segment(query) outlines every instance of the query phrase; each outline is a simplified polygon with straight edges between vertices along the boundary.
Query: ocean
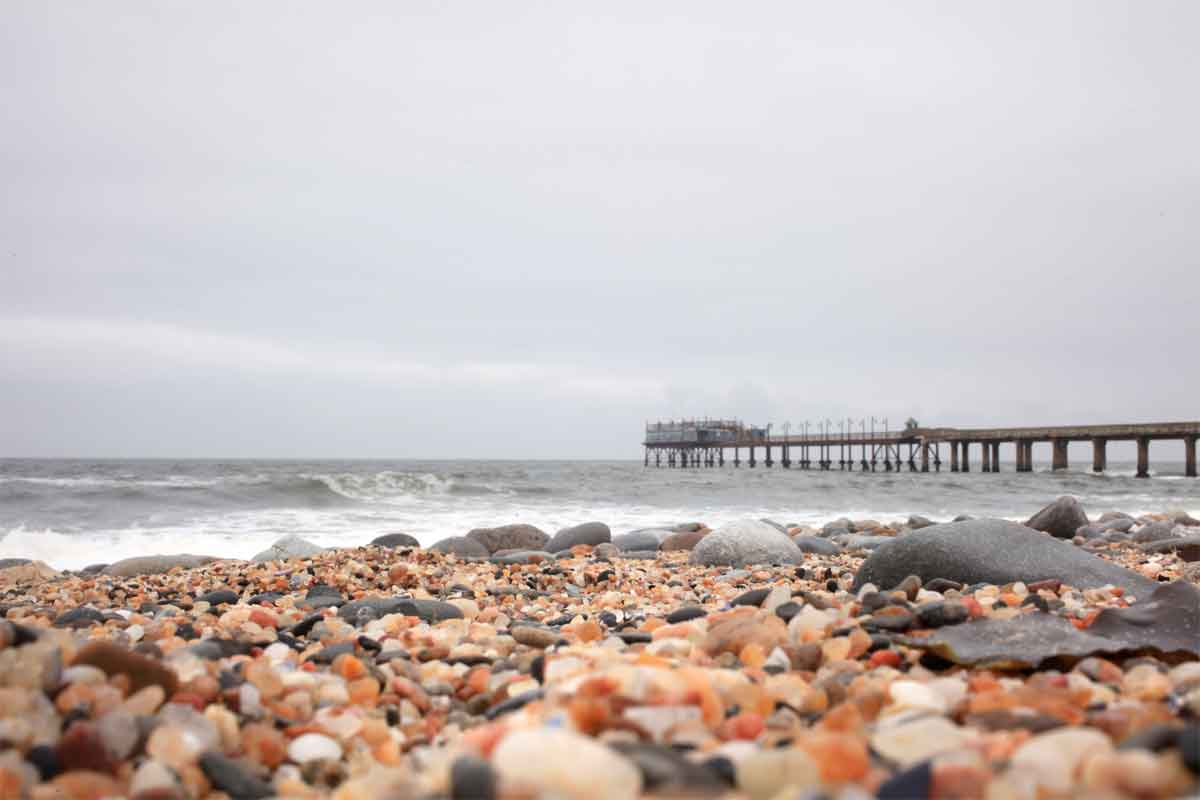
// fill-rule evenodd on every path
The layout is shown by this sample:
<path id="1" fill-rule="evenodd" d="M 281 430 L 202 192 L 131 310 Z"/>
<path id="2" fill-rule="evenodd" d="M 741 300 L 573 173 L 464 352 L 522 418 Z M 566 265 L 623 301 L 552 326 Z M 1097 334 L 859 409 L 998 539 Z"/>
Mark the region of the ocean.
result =
<path id="1" fill-rule="evenodd" d="M 1083 470 L 1053 473 L 1042 463 L 1034 473 L 1017 473 L 1006 463 L 1000 473 L 873 473 L 734 468 L 674 470 L 643 467 L 641 461 L 93 460 L 42 460 L 0 459 L 0 557 L 34 558 L 67 569 L 138 555 L 179 552 L 242 558 L 256 554 L 282 535 L 295 533 L 323 546 L 357 546 L 385 533 L 408 532 L 425 544 L 475 528 L 518 522 L 531 523 L 551 533 L 564 526 L 591 520 L 606 521 L 616 532 L 697 520 L 714 526 L 742 517 L 768 517 L 783 523 L 822 523 L 839 516 L 890 520 L 916 513 L 941 521 L 962 513 L 1024 519 L 1061 494 L 1075 495 L 1092 516 L 1111 509 L 1137 513 L 1184 509 L 1200 517 L 1200 480 L 1183 477 L 1183 464 L 1158 463 L 1151 479 L 1136 479 L 1132 463 L 1111 463 L 1112 471 L 1099 476 Z"/>

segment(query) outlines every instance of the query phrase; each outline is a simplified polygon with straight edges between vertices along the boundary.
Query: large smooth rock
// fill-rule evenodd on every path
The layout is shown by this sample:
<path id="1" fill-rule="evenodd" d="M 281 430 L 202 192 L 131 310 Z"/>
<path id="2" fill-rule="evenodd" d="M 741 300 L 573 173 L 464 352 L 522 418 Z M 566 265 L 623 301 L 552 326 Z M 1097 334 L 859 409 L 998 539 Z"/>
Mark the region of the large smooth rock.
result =
<path id="1" fill-rule="evenodd" d="M 1079 528 L 1088 524 L 1089 520 L 1085 511 L 1076 499 L 1070 496 L 1062 496 L 1038 512 L 1026 522 L 1026 526 L 1062 539 L 1072 539 Z"/>
<path id="2" fill-rule="evenodd" d="M 476 541 L 485 547 L 490 555 L 502 550 L 542 550 L 550 539 L 549 535 L 533 525 L 523 524 L 512 524 L 493 528 L 474 529 L 467 534 L 466 538 Z"/>
<path id="3" fill-rule="evenodd" d="M 11 564 L 0 569 L 0 586 L 17 585 L 26 585 L 40 583 L 63 574 L 43 562 L 24 560 L 26 563 Z M 11 561 L 23 561 L 20 559 L 11 559 Z"/>
<path id="4" fill-rule="evenodd" d="M 1200 534 L 1178 536 L 1141 545 L 1140 549 L 1145 552 L 1157 553 L 1166 552 L 1174 552 L 1183 560 L 1189 562 L 1200 561 Z"/>
<path id="5" fill-rule="evenodd" d="M 1170 539 L 1176 536 L 1173 523 L 1169 521 L 1155 521 L 1142 526 L 1133 532 L 1132 539 L 1135 543 L 1146 544 Z"/>
<path id="6" fill-rule="evenodd" d="M 325 549 L 294 534 L 288 534 L 272 543 L 268 548 L 255 555 L 251 560 L 258 562 L 310 557 L 322 553 Z"/>
<path id="7" fill-rule="evenodd" d="M 607 524 L 600 522 L 588 522 L 558 531 L 542 549 L 554 553 L 569 549 L 577 545 L 595 545 L 605 542 L 612 542 L 611 531 Z"/>
<path id="8" fill-rule="evenodd" d="M 894 539 L 878 548 L 864 561 L 855 577 L 854 590 L 870 582 L 885 590 L 897 586 L 909 575 L 917 575 L 924 581 L 943 578 L 966 584 L 987 583 L 1001 585 L 1018 581 L 1029 583 L 1053 578 L 1080 588 L 1113 584 L 1139 595 L 1148 595 L 1156 583 L 1069 544 L 1049 537 L 1023 525 L 999 519 L 980 519 L 932 526 Z"/>
<path id="9" fill-rule="evenodd" d="M 103 574 L 118 577 L 131 577 L 148 574 L 158 574 L 167 572 L 176 567 L 192 569 L 217 561 L 216 557 L 188 554 L 174 554 L 172 555 L 156 555 L 136 557 L 121 560 L 111 564 L 103 570 Z"/>
<path id="10" fill-rule="evenodd" d="M 660 529 L 640 529 L 613 537 L 611 542 L 621 551 L 634 551 L 657 550 L 665 539 L 673 535 L 672 531 Z"/>
<path id="11" fill-rule="evenodd" d="M 474 557 L 485 558 L 490 554 L 486 547 L 478 541 L 464 536 L 444 538 L 432 545 L 428 550 L 466 558 Z"/>
<path id="12" fill-rule="evenodd" d="M 741 520 L 718 528 L 703 538 L 692 550 L 689 560 L 691 564 L 740 566 L 751 564 L 795 564 L 803 560 L 803 553 L 789 537 L 771 525 L 757 520 Z"/>
<path id="13" fill-rule="evenodd" d="M 382 535 L 372 540 L 370 544 L 390 548 L 420 548 L 419 541 L 414 537 L 406 533 L 398 532 L 389 534 Z"/>

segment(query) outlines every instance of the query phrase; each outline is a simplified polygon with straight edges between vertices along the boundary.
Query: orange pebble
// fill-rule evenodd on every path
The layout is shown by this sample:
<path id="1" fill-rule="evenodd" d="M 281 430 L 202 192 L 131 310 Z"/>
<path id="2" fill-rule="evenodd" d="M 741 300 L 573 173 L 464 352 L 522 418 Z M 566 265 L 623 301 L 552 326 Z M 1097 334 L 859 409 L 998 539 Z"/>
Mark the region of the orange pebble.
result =
<path id="1" fill-rule="evenodd" d="M 757 738 L 763 731 L 765 726 L 763 716 L 756 713 L 744 712 L 727 719 L 721 726 L 719 732 L 721 738 L 727 740 L 746 740 L 751 741 Z"/>
<path id="2" fill-rule="evenodd" d="M 745 666 L 754 668 L 761 667 L 766 659 L 766 655 L 761 645 L 754 643 L 749 643 L 742 648 L 738 656 L 740 662 Z"/>
<path id="3" fill-rule="evenodd" d="M 379 683 L 372 677 L 365 677 L 348 683 L 347 688 L 351 702 L 358 705 L 373 707 L 377 702 L 380 692 Z"/>
<path id="4" fill-rule="evenodd" d="M 262 608 L 256 608 L 251 611 L 249 620 L 262 627 L 276 628 L 277 624 L 277 619 L 274 615 Z"/>
<path id="5" fill-rule="evenodd" d="M 367 674 L 367 669 L 357 657 L 347 653 L 337 657 L 333 663 L 331 671 L 347 680 L 354 680 L 362 677 Z"/>
<path id="6" fill-rule="evenodd" d="M 887 649 L 885 650 L 879 650 L 872 654 L 867 664 L 873 668 L 875 667 L 886 666 L 894 668 L 899 668 L 901 661 L 900 655 L 896 650 Z"/>

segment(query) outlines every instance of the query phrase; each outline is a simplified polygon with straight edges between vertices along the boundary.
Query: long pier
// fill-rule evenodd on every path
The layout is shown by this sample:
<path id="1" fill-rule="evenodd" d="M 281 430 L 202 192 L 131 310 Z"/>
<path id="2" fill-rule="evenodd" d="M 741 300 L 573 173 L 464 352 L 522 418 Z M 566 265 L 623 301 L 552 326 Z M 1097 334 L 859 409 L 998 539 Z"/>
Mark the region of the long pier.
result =
<path id="1" fill-rule="evenodd" d="M 906 467 L 912 472 L 941 471 L 943 447 L 947 448 L 950 472 L 971 472 L 972 450 L 979 452 L 981 472 L 1000 472 L 1000 445 L 1014 446 L 1016 472 L 1033 472 L 1033 446 L 1038 443 L 1050 443 L 1052 470 L 1067 470 L 1069 442 L 1092 442 L 1092 471 L 1100 473 L 1107 469 L 1107 443 L 1117 441 L 1137 442 L 1137 477 L 1149 477 L 1150 442 L 1169 440 L 1183 442 L 1185 476 L 1197 477 L 1196 449 L 1200 434 L 1200 422 L 1179 422 L 975 429 L 918 426 L 911 421 L 902 431 L 874 430 L 876 421 L 846 420 L 819 422 L 814 433 L 805 422 L 802 434 L 792 435 L 788 424 L 783 435 L 772 435 L 771 426 L 753 427 L 732 419 L 703 419 L 648 423 L 644 442 L 644 465 L 676 467 L 724 467 L 726 450 L 732 450 L 734 468 L 742 466 L 741 451 L 746 450 L 750 469 L 759 466 L 758 453 L 763 452 L 762 464 L 769 469 L 778 463 L 784 468 L 854 471 L 900 471 Z"/>

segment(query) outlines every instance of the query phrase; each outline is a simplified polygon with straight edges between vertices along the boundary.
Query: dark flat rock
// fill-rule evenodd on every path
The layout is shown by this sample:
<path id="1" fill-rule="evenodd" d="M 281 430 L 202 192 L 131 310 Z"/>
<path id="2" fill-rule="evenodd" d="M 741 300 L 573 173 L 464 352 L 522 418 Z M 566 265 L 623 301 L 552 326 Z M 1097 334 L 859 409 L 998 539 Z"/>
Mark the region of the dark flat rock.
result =
<path id="1" fill-rule="evenodd" d="M 197 597 L 195 602 L 207 602 L 213 606 L 224 604 L 235 604 L 239 601 L 239 596 L 236 592 L 226 589 L 221 589 L 208 592 Z"/>
<path id="2" fill-rule="evenodd" d="M 877 549 L 864 561 L 856 575 L 853 587 L 856 591 L 868 582 L 889 590 L 914 573 L 926 581 L 943 578 L 965 584 L 1005 584 L 1018 581 L 1030 583 L 1053 578 L 1081 589 L 1113 584 L 1141 596 L 1148 595 L 1158 584 L 1139 575 L 1082 550 L 1075 546 L 1016 523 L 994 519 L 978 519 L 932 526 L 891 540 Z"/>
<path id="3" fill-rule="evenodd" d="M 1120 655 L 1147 654 L 1168 662 L 1189 660 L 1200 656 L 1200 589 L 1183 582 L 1160 585 L 1148 598 L 1128 608 L 1102 610 L 1087 630 L 1079 630 L 1065 618 L 1035 611 L 1009 620 L 981 619 L 939 630 L 926 638 L 903 638 L 898 641 L 908 646 L 926 649 L 951 662 L 993 669 L 1030 669 L 1052 660 L 1074 662 L 1090 656 L 1110 657 Z"/>
<path id="4" fill-rule="evenodd" d="M 230 796 L 234 800 L 256 800 L 274 796 L 275 793 L 271 786 L 256 776 L 248 766 L 237 760 L 229 758 L 217 751 L 209 751 L 200 755 L 199 764 L 202 770 L 214 787 Z"/>
<path id="5" fill-rule="evenodd" d="M 792 538 L 793 543 L 804 553 L 813 553 L 823 555 L 835 555 L 842 552 L 842 547 L 835 542 L 818 536 L 808 535 L 798 535 Z"/>

